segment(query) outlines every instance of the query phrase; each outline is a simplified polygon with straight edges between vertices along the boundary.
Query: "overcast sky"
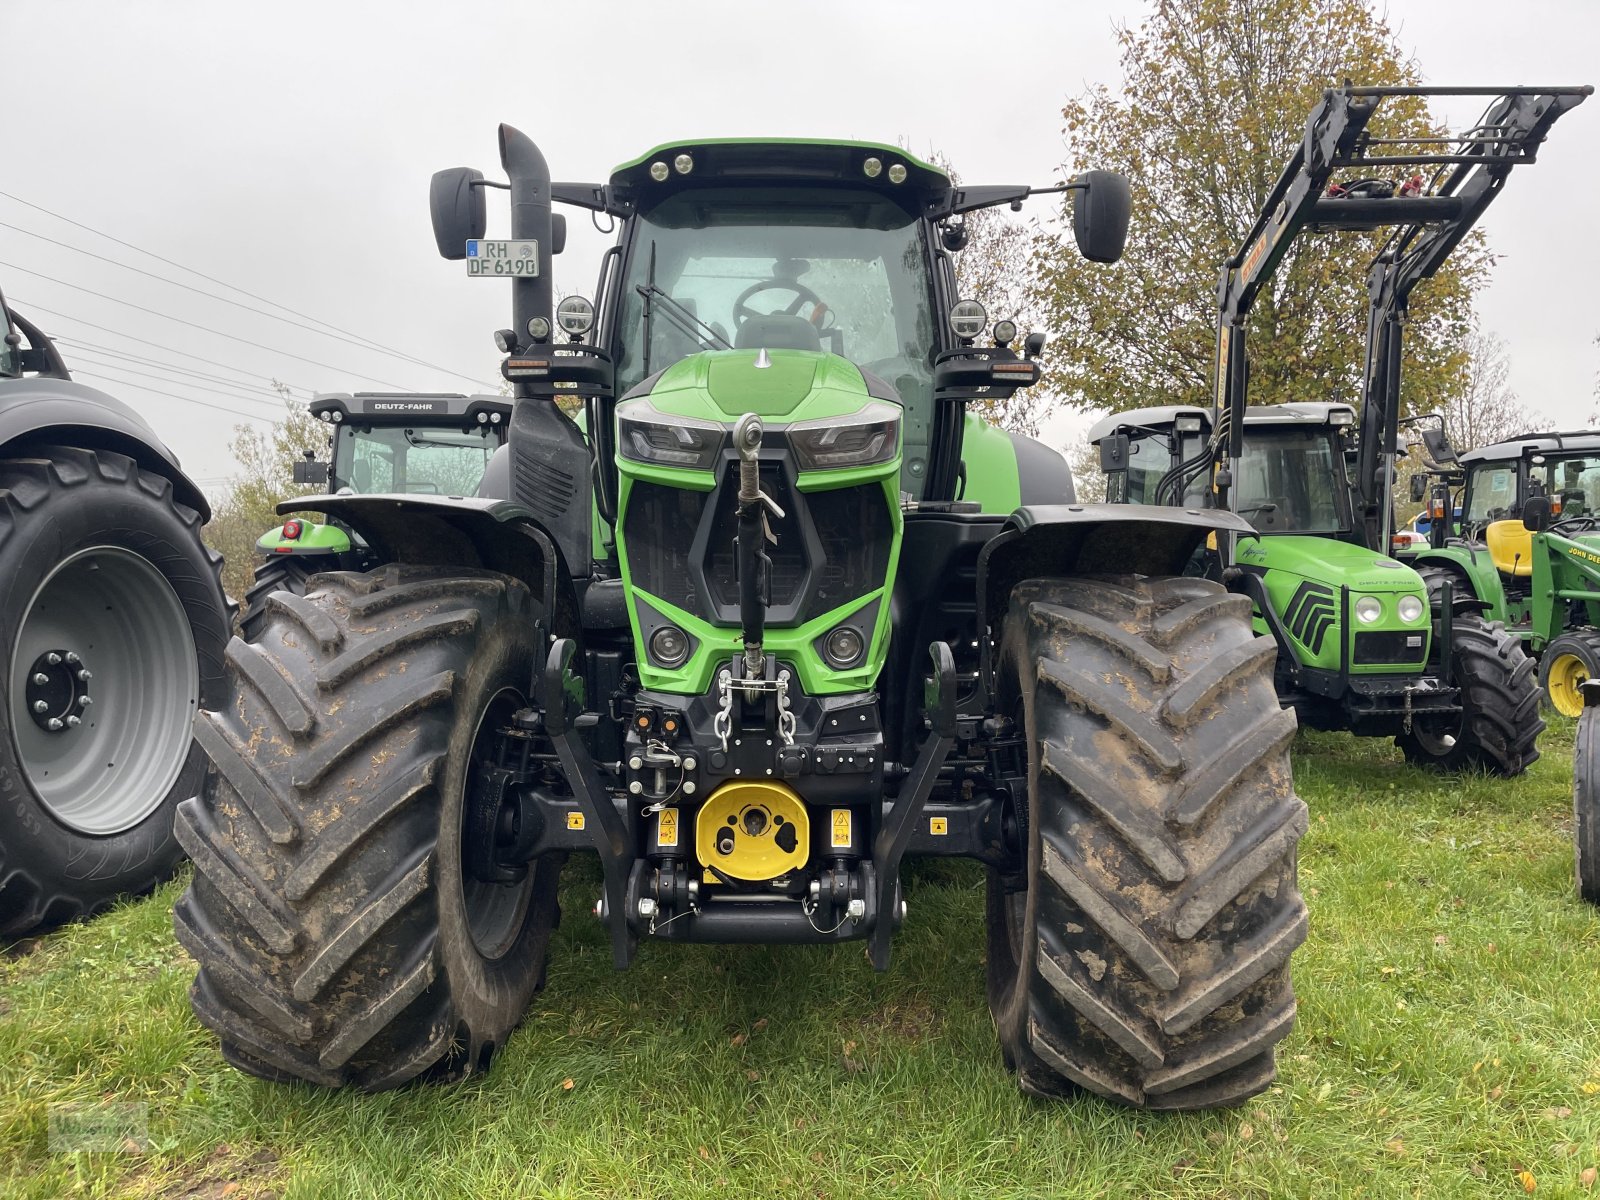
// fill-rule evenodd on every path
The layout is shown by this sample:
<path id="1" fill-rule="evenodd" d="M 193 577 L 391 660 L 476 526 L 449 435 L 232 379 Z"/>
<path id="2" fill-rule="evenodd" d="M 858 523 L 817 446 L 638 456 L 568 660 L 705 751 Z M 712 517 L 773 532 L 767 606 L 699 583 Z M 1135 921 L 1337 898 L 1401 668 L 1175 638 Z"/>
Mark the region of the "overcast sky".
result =
<path id="1" fill-rule="evenodd" d="M 465 278 L 463 265 L 438 259 L 427 220 L 428 177 L 439 168 L 468 164 L 499 178 L 494 129 L 506 120 L 539 141 L 557 179 L 603 181 L 612 166 L 666 140 L 722 135 L 827 136 L 903 142 L 919 153 L 938 148 L 971 183 L 1049 182 L 1062 164 L 1061 102 L 1090 83 L 1119 81 L 1112 26 L 1144 11 L 1130 0 L 1025 0 L 990 9 L 967 2 L 613 0 L 608 3 L 369 2 L 178 3 L 173 0 L 0 0 L 0 125 L 7 137 L 0 201 L 0 286 L 54 335 L 81 377 L 141 407 L 201 485 L 214 492 L 235 468 L 223 448 L 242 413 L 271 418 L 276 402 L 264 388 L 275 377 L 297 390 L 490 390 L 498 377 L 491 333 L 508 318 L 508 284 Z M 1520 397 L 1564 427 L 1585 426 L 1597 402 L 1600 252 L 1593 216 L 1600 191 L 1600 98 L 1562 120 L 1538 166 L 1517 171 L 1482 223 L 1501 261 L 1479 307 L 1485 325 L 1508 341 Z M 1600 4 L 1590 0 L 1393 0 L 1388 11 L 1432 84 L 1600 83 Z M 579 212 L 556 270 L 558 293 L 591 290 L 603 239 Z M 83 250 L 307 324 L 265 300 L 345 330 L 342 342 L 81 254 Z M 111 235 L 260 297 L 252 300 L 90 233 Z M 503 193 L 490 193 L 490 234 L 505 233 Z M 1058 444 L 1075 435 L 1082 420 L 1058 419 L 1047 430 Z"/>

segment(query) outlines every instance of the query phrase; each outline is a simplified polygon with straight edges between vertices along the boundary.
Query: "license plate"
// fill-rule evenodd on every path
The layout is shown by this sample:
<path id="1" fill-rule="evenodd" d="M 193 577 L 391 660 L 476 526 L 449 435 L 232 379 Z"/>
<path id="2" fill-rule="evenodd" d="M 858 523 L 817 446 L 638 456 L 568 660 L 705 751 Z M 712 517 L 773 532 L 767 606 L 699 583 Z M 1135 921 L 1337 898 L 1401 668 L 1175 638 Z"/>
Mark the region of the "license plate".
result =
<path id="1" fill-rule="evenodd" d="M 538 246 L 535 240 L 499 240 L 474 239 L 466 241 L 466 259 L 469 276 L 512 278 L 533 278 L 538 276 L 539 266 Z"/>

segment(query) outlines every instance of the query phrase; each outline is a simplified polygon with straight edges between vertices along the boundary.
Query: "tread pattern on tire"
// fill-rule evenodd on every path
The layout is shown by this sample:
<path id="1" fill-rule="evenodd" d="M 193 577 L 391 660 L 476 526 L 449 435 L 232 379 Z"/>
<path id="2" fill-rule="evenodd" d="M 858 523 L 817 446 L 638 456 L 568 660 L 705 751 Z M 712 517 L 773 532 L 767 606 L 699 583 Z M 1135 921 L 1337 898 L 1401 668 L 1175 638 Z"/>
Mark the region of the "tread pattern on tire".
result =
<path id="1" fill-rule="evenodd" d="M 1023 941 L 1017 988 L 997 1021 L 1024 1090 L 1055 1095 L 1067 1083 L 1133 1106 L 1186 1109 L 1238 1103 L 1271 1083 L 1275 1043 L 1291 1030 L 1295 1011 L 1288 959 L 1307 934 L 1307 914 L 1295 881 L 1296 845 L 1307 826 L 1307 810 L 1293 790 L 1288 751 L 1297 723 L 1277 702 L 1272 680 L 1275 647 L 1250 631 L 1250 602 L 1202 579 L 1027 580 L 1013 594 L 1001 650 L 1024 696 L 1031 689 L 1035 747 L 1029 824 L 1039 829 Z"/>
<path id="2" fill-rule="evenodd" d="M 203 551 L 208 577 L 198 578 L 181 574 L 171 579 L 176 588 L 213 589 L 228 617 L 233 614 L 222 588 L 223 557 L 201 541 L 201 513 L 176 500 L 171 479 L 142 469 L 133 458 L 109 450 L 93 451 L 64 445 L 34 448 L 29 457 L 0 459 L 0 548 L 11 535 L 21 517 L 47 503 L 71 504 L 73 490 L 96 480 L 120 488 L 135 489 L 169 507 Z M 108 908 L 120 894 L 144 894 L 171 877 L 180 859 L 106 862 L 107 840 L 84 838 L 81 859 L 74 864 L 73 877 L 85 881 L 70 892 L 47 884 L 25 863 L 7 862 L 0 853 L 0 944 L 96 914 Z M 222 665 L 211 645 L 196 644 L 202 679 L 220 674 Z M 91 886 L 88 880 L 131 874 L 139 881 L 124 892 Z M 9 650 L 0 650 L 0 669 Z"/>
<path id="3" fill-rule="evenodd" d="M 1600 906 L 1600 711 L 1586 707 L 1577 724 L 1573 779 L 1575 864 L 1578 895 L 1584 900 Z"/>
<path id="4" fill-rule="evenodd" d="M 481 631 L 508 614 L 531 621 L 527 588 L 508 577 L 393 566 L 372 574 L 324 573 L 308 597 L 275 591 L 262 606 L 266 621 L 257 645 L 236 638 L 228 650 L 233 694 L 220 711 L 201 713 L 202 740 L 217 766 L 201 796 L 180 805 L 178 832 L 196 864 L 195 882 L 174 908 L 175 933 L 201 967 L 191 994 L 195 1015 L 221 1037 L 228 1061 L 263 1077 L 381 1090 L 419 1077 L 459 1079 L 484 1065 L 522 1013 L 508 1017 L 503 1028 L 466 1028 L 440 957 L 436 890 L 441 782 L 457 696 Z"/>
<path id="5" fill-rule="evenodd" d="M 317 573 L 302 559 L 291 555 L 270 558 L 255 568 L 252 584 L 241 602 L 238 624 L 240 636 L 249 643 L 257 640 L 265 628 L 267 617 L 265 602 L 267 597 L 278 590 L 304 595 L 310 580 Z"/>

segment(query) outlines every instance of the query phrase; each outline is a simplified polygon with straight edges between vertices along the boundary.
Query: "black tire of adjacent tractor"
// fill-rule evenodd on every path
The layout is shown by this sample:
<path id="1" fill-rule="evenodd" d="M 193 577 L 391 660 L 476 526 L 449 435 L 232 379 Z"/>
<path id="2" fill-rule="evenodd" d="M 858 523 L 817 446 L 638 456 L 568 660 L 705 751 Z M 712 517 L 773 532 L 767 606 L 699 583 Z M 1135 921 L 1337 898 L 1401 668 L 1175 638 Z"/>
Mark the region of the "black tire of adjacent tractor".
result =
<path id="1" fill-rule="evenodd" d="M 272 557 L 257 567 L 253 581 L 240 606 L 239 632 L 246 641 L 255 642 L 266 626 L 265 600 L 273 591 L 286 591 L 303 596 L 307 590 L 307 581 L 320 570 L 333 568 L 312 567 L 306 559 L 298 556 L 287 555 Z"/>
<path id="2" fill-rule="evenodd" d="M 479 883 L 465 876 L 461 832 L 469 758 L 491 706 L 500 718 L 521 705 L 536 660 L 538 607 L 522 583 L 490 572 L 389 566 L 370 573 L 325 573 L 305 598 L 281 590 L 265 599 L 265 627 L 258 642 L 229 642 L 227 699 L 196 722 L 196 736 L 216 764 L 201 795 L 180 805 L 176 832 L 196 864 L 194 882 L 174 909 L 175 934 L 201 967 L 190 994 L 197 1017 L 219 1035 L 226 1060 L 268 1079 L 382 1090 L 416 1079 L 453 1080 L 487 1068 L 542 983 L 561 863 L 541 860 L 516 886 Z"/>
<path id="3" fill-rule="evenodd" d="M 120 895 L 145 893 L 170 876 L 183 855 L 171 832 L 176 805 L 199 789 L 206 760 L 189 733 L 197 706 L 218 701 L 223 688 L 223 654 L 233 616 L 221 582 L 221 557 L 202 544 L 200 514 L 175 500 L 171 482 L 119 454 L 59 446 L 34 446 L 24 456 L 0 460 L 0 682 L 6 693 L 0 704 L 0 945 L 96 913 Z M 45 734 L 29 714 L 33 660 L 57 641 L 71 641 L 86 681 L 76 686 L 63 676 L 52 684 L 52 698 L 75 712 L 80 724 L 63 732 Z"/>
<path id="4" fill-rule="evenodd" d="M 1198 1109 L 1236 1104 L 1266 1088 L 1275 1075 L 1274 1045 L 1291 1030 L 1296 1010 L 1288 960 L 1307 934 L 1307 912 L 1297 887 L 1295 851 L 1307 824 L 1307 808 L 1294 792 L 1289 757 L 1296 717 L 1280 707 L 1273 685 L 1274 644 L 1252 634 L 1249 600 L 1199 578 L 1029 580 L 1015 588 L 1002 630 L 999 679 L 1001 710 L 1019 721 L 1030 747 L 1027 809 L 1016 814 L 1027 845 L 1025 873 L 990 872 L 987 900 L 989 1002 L 1005 1056 L 1024 1091 L 1051 1096 L 1080 1088 L 1128 1105 L 1164 1109 Z"/>
<path id="5" fill-rule="evenodd" d="M 1545 647 L 1538 660 L 1538 682 L 1548 704 L 1564 716 L 1576 719 L 1583 708 L 1581 686 L 1583 680 L 1600 678 L 1600 629 L 1581 627 L 1568 630 L 1550 641 Z"/>
<path id="6" fill-rule="evenodd" d="M 1452 621 L 1452 679 L 1461 692 L 1461 716 L 1442 719 L 1416 718 L 1411 731 L 1394 738 L 1409 763 L 1450 771 L 1481 769 L 1503 777 L 1519 776 L 1539 757 L 1537 738 L 1546 726 L 1540 715 L 1541 690 L 1536 679 L 1536 663 L 1527 655 L 1519 638 L 1508 632 L 1500 622 L 1488 622 L 1474 614 L 1456 614 Z"/>
<path id="7" fill-rule="evenodd" d="M 1574 831 L 1577 887 L 1580 897 L 1592 904 L 1600 905 L 1600 708 L 1586 707 L 1578 720 L 1574 764 Z"/>
<path id="8" fill-rule="evenodd" d="M 1417 568 L 1417 572 L 1426 588 L 1430 599 L 1437 600 L 1442 593 L 1442 585 L 1447 582 L 1451 584 L 1454 598 L 1475 598 L 1470 583 L 1462 572 L 1454 568 L 1434 565 L 1425 565 Z"/>

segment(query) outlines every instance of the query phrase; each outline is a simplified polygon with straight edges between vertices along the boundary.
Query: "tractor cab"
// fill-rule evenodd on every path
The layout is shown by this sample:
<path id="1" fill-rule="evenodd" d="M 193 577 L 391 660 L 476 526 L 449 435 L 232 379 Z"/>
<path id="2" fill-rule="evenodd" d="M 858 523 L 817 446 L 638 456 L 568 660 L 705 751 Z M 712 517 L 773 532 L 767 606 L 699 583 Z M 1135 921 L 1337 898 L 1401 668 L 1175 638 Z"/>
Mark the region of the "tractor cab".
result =
<path id="1" fill-rule="evenodd" d="M 1264 536 L 1303 533 L 1349 540 L 1356 536 L 1345 454 L 1357 414 L 1349 405 L 1334 403 L 1299 403 L 1246 408 L 1243 452 L 1234 486 L 1234 511 Z M 1212 410 L 1193 406 L 1172 406 L 1117 413 L 1102 419 L 1089 432 L 1090 441 L 1100 447 L 1107 476 L 1107 499 L 1113 502 L 1172 503 L 1175 480 L 1187 460 L 1204 453 L 1212 431 Z M 1203 474 L 1190 474 L 1184 488 L 1182 503 L 1210 507 L 1216 499 Z"/>
<path id="2" fill-rule="evenodd" d="M 1466 476 L 1460 500 L 1462 536 L 1477 543 L 1487 540 L 1487 530 L 1493 523 L 1509 520 L 1521 522 L 1529 499 L 1540 495 L 1548 499 L 1552 521 L 1573 521 L 1600 517 L 1600 433 L 1585 431 L 1570 433 L 1540 433 L 1524 435 L 1460 454 L 1460 462 Z M 1599 527 L 1600 522 L 1588 521 L 1588 529 Z"/>

